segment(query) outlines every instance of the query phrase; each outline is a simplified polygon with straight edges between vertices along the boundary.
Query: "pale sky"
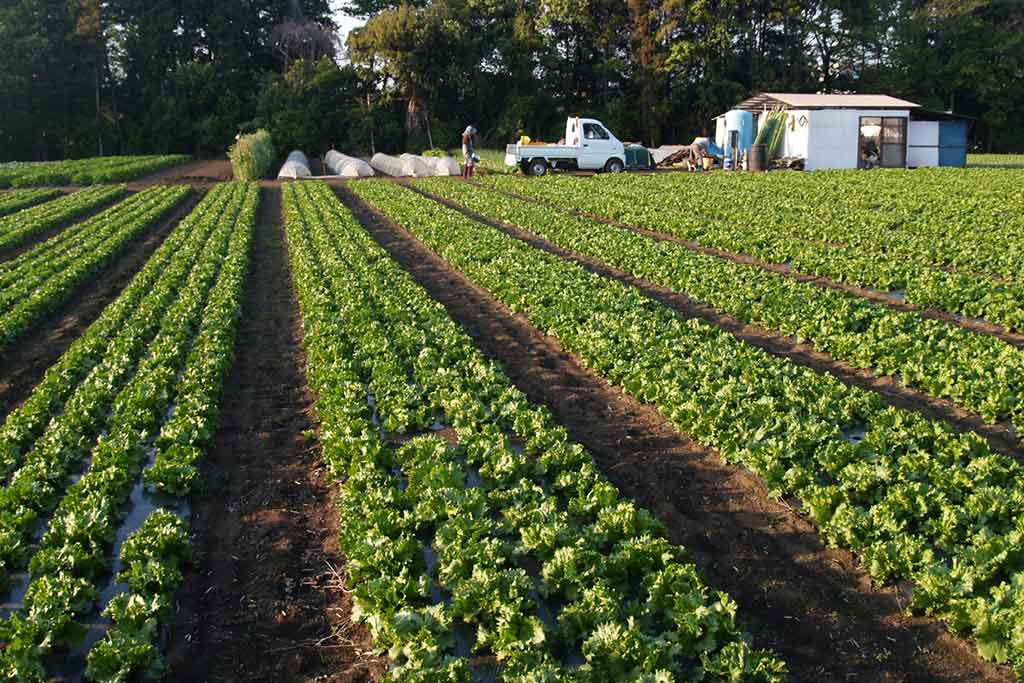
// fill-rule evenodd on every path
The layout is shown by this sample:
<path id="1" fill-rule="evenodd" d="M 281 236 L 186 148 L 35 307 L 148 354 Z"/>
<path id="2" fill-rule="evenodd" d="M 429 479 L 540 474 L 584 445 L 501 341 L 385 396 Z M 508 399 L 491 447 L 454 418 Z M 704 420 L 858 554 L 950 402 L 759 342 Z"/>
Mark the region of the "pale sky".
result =
<path id="1" fill-rule="evenodd" d="M 349 31 L 354 28 L 361 26 L 365 23 L 365 20 L 348 16 L 340 9 L 344 1 L 335 0 L 331 3 L 334 8 L 334 16 L 339 28 L 339 36 L 343 45 Z"/>

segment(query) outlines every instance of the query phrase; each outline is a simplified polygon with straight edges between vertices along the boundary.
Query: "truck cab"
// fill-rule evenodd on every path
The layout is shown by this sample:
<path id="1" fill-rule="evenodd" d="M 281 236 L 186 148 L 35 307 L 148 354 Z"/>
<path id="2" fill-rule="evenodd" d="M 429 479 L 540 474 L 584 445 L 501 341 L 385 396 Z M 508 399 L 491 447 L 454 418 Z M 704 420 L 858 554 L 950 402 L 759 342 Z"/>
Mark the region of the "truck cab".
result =
<path id="1" fill-rule="evenodd" d="M 603 123 L 595 118 L 569 117 L 566 122 L 564 141 L 558 144 L 527 144 L 517 143 L 506 148 L 505 164 L 509 166 L 519 166 L 526 173 L 533 175 L 543 175 L 550 168 L 576 168 L 582 170 L 603 170 L 611 172 L 620 172 L 625 169 L 625 147 Z"/>
<path id="2" fill-rule="evenodd" d="M 580 153 L 578 159 L 578 167 L 583 170 L 603 170 L 611 159 L 621 160 L 624 164 L 625 156 L 624 145 L 600 121 L 593 119 L 569 118 L 566 125 L 565 143 L 580 147 Z"/>

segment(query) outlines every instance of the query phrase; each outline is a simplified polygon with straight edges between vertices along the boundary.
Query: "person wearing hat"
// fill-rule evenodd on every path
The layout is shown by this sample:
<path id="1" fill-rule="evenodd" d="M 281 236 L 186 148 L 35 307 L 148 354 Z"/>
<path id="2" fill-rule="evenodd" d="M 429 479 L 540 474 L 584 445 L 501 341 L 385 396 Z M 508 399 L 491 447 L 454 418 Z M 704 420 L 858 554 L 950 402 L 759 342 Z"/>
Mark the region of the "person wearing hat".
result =
<path id="1" fill-rule="evenodd" d="M 462 135 L 462 150 L 464 158 L 463 178 L 468 179 L 473 176 L 473 170 L 477 161 L 475 137 L 478 131 L 474 126 L 470 125 L 465 130 Z"/>

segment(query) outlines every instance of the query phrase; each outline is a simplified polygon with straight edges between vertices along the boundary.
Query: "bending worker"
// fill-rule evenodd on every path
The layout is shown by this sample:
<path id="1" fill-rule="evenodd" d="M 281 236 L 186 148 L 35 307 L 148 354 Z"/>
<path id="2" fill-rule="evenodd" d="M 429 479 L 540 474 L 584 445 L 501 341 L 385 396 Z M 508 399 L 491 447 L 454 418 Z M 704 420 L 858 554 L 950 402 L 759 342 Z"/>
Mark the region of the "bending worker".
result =
<path id="1" fill-rule="evenodd" d="M 475 137 L 478 132 L 476 128 L 471 125 L 465 129 L 462 135 L 462 150 L 464 158 L 463 178 L 467 179 L 472 177 L 474 168 L 478 159 L 476 152 L 476 144 Z"/>

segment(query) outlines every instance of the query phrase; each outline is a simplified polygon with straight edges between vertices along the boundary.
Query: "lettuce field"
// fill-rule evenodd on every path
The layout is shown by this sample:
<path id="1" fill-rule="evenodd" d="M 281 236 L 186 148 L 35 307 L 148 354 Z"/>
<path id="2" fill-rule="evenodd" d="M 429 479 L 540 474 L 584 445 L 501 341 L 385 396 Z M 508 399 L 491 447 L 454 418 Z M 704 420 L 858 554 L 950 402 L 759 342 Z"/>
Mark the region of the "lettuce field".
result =
<path id="1" fill-rule="evenodd" d="M 392 681 L 432 683 L 777 683 L 793 681 L 1016 681 L 1024 664 L 1024 170 L 993 168 L 754 174 L 737 173 L 455 178 L 189 183 L 165 170 L 187 158 L 122 158 L 0 168 L 0 253 L 0 673 L 10 681 Z"/>

